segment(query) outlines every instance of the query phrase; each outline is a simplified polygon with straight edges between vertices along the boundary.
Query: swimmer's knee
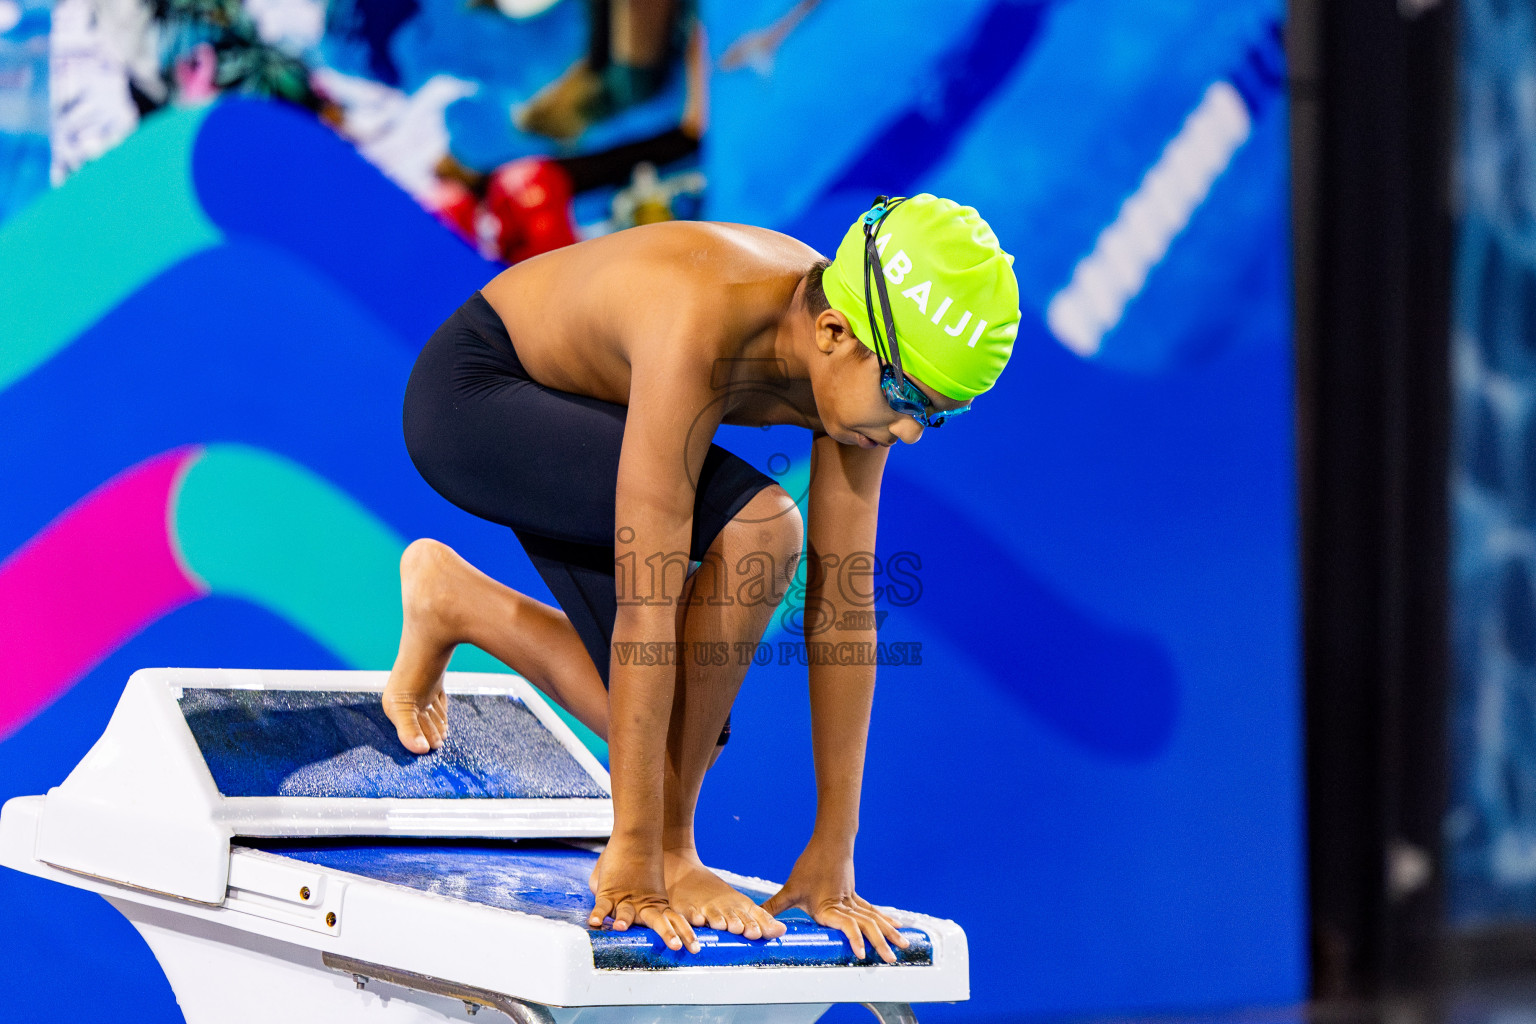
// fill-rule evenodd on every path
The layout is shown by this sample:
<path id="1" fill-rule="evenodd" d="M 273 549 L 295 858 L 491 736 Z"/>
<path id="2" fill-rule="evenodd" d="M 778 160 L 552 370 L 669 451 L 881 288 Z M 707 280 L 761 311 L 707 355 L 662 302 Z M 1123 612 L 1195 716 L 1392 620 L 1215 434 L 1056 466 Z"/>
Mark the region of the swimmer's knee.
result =
<path id="1" fill-rule="evenodd" d="M 803 545 L 804 529 L 799 509 L 793 498 L 780 485 L 772 484 L 757 492 L 732 521 L 731 528 L 745 535 L 747 543 L 761 550 L 771 551 L 780 557 L 798 557 Z"/>

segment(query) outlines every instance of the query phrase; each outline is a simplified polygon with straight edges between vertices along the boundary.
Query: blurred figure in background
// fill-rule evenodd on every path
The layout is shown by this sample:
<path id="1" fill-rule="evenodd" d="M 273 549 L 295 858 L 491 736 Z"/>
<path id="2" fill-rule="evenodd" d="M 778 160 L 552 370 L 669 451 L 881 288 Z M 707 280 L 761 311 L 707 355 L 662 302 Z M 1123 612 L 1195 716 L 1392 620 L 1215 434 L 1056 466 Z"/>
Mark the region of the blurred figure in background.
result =
<path id="1" fill-rule="evenodd" d="M 695 216 L 704 180 L 697 170 L 663 178 L 657 170 L 696 156 L 707 124 L 708 56 L 704 31 L 690 4 L 651 0 L 599 0 L 590 4 L 591 49 L 558 80 L 543 88 L 513 115 L 522 129 L 570 142 L 594 122 L 654 96 L 679 68 L 685 76 L 685 103 L 677 127 L 644 138 L 585 154 L 523 157 L 481 174 L 448 155 L 438 164 L 439 190 L 428 205 L 442 221 L 490 257 L 514 263 L 579 240 L 572 207 L 575 196 L 600 189 L 617 189 L 604 230 Z"/>
<path id="2" fill-rule="evenodd" d="M 593 123 L 657 95 L 681 64 L 681 58 L 700 29 L 693 0 L 589 0 L 589 50 L 562 75 L 513 112 L 514 123 L 524 131 L 562 141 L 575 140 Z"/>

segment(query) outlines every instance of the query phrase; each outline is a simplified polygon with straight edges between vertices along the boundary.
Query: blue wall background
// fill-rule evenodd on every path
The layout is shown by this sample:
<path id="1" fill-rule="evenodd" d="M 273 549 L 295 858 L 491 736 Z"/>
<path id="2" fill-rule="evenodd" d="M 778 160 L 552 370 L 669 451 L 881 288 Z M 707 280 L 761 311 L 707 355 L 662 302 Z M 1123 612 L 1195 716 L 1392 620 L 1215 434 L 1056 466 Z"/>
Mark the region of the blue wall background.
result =
<path id="1" fill-rule="evenodd" d="M 926 1010 L 925 1021 L 975 1021 L 1296 1002 L 1305 993 L 1303 836 L 1284 105 L 1275 0 L 911 0 L 898 12 L 873 0 L 827 0 L 804 18 L 767 65 L 714 74 L 706 217 L 777 226 L 827 251 L 876 193 L 938 192 L 980 208 L 1018 263 L 1025 319 L 1009 371 L 969 416 L 892 457 L 883 504 L 880 555 L 915 555 L 917 587 L 886 603 L 882 639 L 921 642 L 922 665 L 882 668 L 869 757 L 858 862 L 860 890 L 872 900 L 957 918 L 971 938 L 973 1000 Z M 351 496 L 401 538 L 437 535 L 509 585 L 549 598 L 511 536 L 446 504 L 413 473 L 399 436 L 399 401 L 414 352 L 436 322 L 496 272 L 314 121 L 263 102 L 222 102 L 203 117 L 187 160 L 193 189 L 219 240 L 158 273 L 0 396 L 0 469 L 10 490 L 0 506 L 0 560 L 107 477 L 176 445 L 239 441 L 296 462 Z M 218 592 L 154 621 L 0 746 L 0 796 L 41 792 L 60 781 L 98 735 L 130 671 L 158 664 L 323 668 L 354 664 L 276 607 Z M 81 1018 L 175 1021 L 174 999 L 144 945 L 100 899 L 0 872 L 0 954 L 27 983 L 9 994 L 16 1019 L 44 1019 L 65 1003 Z M 699 827 L 704 858 L 746 873 L 783 878 L 809 832 L 813 802 L 804 668 L 774 664 L 752 670 L 737 706 L 732 744 L 707 783 Z M 1046 324 L 1047 307 L 1216 82 L 1231 85 L 1250 126 L 1091 357 L 1067 349 Z M 802 488 L 806 440 L 790 431 L 725 428 L 721 442 Z M 713 53 L 786 13 L 788 3 L 704 2 Z M 0 260 L 59 261 L 73 251 L 62 237 L 23 254 L 5 244 L 26 216 L 69 218 L 73 179 L 0 228 Z"/>
<path id="2" fill-rule="evenodd" d="M 858 879 L 875 899 L 953 914 L 971 936 L 973 1001 L 927 1012 L 934 1020 L 1286 1002 L 1304 995 L 1304 900 L 1287 243 L 1286 116 L 1278 85 L 1278 3 L 977 2 L 904 4 L 901 18 L 871 18 L 872 5 L 824 4 L 782 47 L 769 74 L 716 74 L 708 216 L 780 226 L 830 253 L 850 218 L 877 194 L 932 191 L 978 207 L 1017 259 L 1025 320 L 1009 370 L 971 415 L 891 459 L 882 506 L 881 548 L 921 555 L 921 599 L 890 609 L 881 637 L 922 640 L 924 667 L 882 672 L 865 800 Z M 1215 81 L 1233 82 L 1249 107 L 1252 131 L 1093 358 L 1080 358 L 1051 336 L 1044 309 Z M 801 677 L 749 676 L 731 752 L 705 800 L 706 837 L 751 871 L 780 872 L 809 824 L 812 793 Z M 707 3 L 714 46 L 777 17 L 778 3 Z"/>

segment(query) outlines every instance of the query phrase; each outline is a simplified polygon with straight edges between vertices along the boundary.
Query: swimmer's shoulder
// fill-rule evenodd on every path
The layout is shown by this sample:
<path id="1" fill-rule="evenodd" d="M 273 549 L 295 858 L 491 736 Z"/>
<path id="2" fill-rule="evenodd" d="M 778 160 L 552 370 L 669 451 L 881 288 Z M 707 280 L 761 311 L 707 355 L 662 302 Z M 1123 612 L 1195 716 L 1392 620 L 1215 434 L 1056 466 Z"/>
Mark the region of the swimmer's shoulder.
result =
<path id="1" fill-rule="evenodd" d="M 523 281 L 574 277 L 590 281 L 612 275 L 630 279 L 677 275 L 707 285 L 753 284 L 768 279 L 801 275 L 821 256 L 813 248 L 781 232 L 751 225 L 708 221 L 673 221 L 637 226 L 541 254 L 505 270 L 486 287 L 496 291 L 508 290 Z"/>
<path id="2" fill-rule="evenodd" d="M 726 222 L 681 220 L 642 225 L 590 239 L 536 258 L 531 262 L 556 257 L 598 268 L 617 267 L 628 273 L 643 269 L 664 270 L 678 267 L 700 269 L 710 276 L 758 278 L 766 272 L 803 272 L 820 256 L 813 248 L 783 233 L 756 226 Z"/>
<path id="3" fill-rule="evenodd" d="M 821 255 L 808 245 L 784 233 L 754 225 L 716 221 L 675 221 L 630 230 L 651 232 L 656 241 L 699 262 L 708 262 L 727 272 L 744 273 L 751 277 L 760 276 L 764 271 L 802 273 Z"/>
<path id="4" fill-rule="evenodd" d="M 705 221 L 674 221 L 633 227 L 545 253 L 511 267 L 480 290 L 515 334 L 532 317 L 548 332 L 550 311 L 559 311 L 558 322 L 580 325 L 586 336 L 612 337 L 627 351 L 630 341 L 665 335 L 686 334 L 700 346 L 699 357 L 729 355 L 777 321 L 803 275 L 818 258 L 816 251 L 786 234 L 751 225 Z"/>
<path id="5" fill-rule="evenodd" d="M 779 315 L 803 276 L 819 257 L 814 249 L 780 232 L 749 225 L 707 221 L 676 221 L 637 226 L 548 254 L 571 253 L 571 267 L 594 290 L 628 305 L 665 307 L 680 316 L 724 328 L 728 335 L 755 328 L 758 320 Z"/>
<path id="6" fill-rule="evenodd" d="M 759 314 L 777 316 L 819 254 L 811 247 L 783 233 L 751 225 L 705 221 L 677 221 L 626 230 L 651 250 L 647 263 L 656 269 L 659 285 L 676 297 L 718 314 L 718 307 L 726 307 L 753 321 Z"/>
<path id="7" fill-rule="evenodd" d="M 716 356 L 730 356 L 766 331 L 775 330 L 805 274 L 820 257 L 814 249 L 783 233 L 751 225 L 704 221 L 677 221 L 630 230 L 636 233 L 646 229 L 655 248 L 657 294 L 666 294 L 697 322 L 701 335 L 710 336 Z"/>

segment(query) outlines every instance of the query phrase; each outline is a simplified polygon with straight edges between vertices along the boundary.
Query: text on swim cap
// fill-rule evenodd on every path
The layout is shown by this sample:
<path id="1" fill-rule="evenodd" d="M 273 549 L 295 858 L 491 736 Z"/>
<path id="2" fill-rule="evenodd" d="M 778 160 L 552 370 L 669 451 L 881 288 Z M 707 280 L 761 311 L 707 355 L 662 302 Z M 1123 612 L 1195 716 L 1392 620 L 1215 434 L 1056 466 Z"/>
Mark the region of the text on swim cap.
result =
<path id="1" fill-rule="evenodd" d="M 885 276 L 894 285 L 901 285 L 913 267 L 913 263 L 904 250 L 897 250 L 894 256 L 884 264 Z M 902 295 L 912 300 L 922 314 L 928 316 L 928 305 L 933 283 L 926 280 L 902 291 Z M 946 334 L 952 337 L 959 337 L 973 318 L 972 312 L 966 309 L 958 321 L 944 328 Z M 941 303 L 930 318 L 931 323 L 938 325 L 952 304 L 952 298 L 944 297 Z M 983 319 L 978 321 L 967 343 L 967 347 L 974 347 L 989 323 Z M 891 236 L 887 233 L 875 242 L 883 262 L 885 247 Z"/>

